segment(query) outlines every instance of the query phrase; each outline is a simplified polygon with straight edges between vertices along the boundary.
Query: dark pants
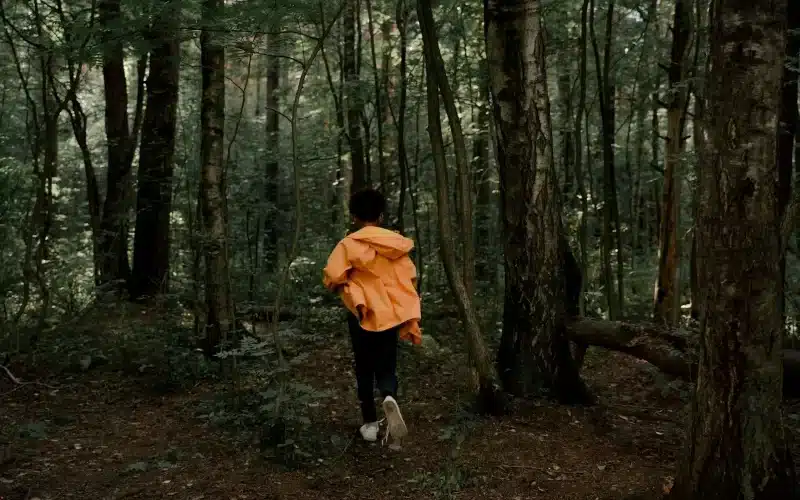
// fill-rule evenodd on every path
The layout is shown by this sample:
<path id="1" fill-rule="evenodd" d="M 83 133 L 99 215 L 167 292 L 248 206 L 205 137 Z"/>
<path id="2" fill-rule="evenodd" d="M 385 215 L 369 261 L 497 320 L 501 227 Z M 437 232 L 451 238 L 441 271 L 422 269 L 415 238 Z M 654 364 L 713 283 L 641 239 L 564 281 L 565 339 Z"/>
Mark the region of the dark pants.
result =
<path id="1" fill-rule="evenodd" d="M 395 397 L 397 390 L 396 366 L 397 362 L 397 328 L 381 332 L 372 332 L 362 329 L 357 318 L 353 314 L 348 314 L 348 325 L 353 348 L 358 395 L 361 406 L 362 418 L 365 423 L 378 421 L 374 398 L 374 388 L 377 387 L 382 397 L 390 396 Z"/>

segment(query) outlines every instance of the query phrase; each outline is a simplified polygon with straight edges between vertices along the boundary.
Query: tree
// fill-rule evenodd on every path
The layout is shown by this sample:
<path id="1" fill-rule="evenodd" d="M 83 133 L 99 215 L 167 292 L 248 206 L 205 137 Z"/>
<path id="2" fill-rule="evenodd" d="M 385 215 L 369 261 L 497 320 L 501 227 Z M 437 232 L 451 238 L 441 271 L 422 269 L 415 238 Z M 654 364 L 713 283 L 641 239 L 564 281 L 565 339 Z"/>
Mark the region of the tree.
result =
<path id="1" fill-rule="evenodd" d="M 134 239 L 133 270 L 129 286 L 131 296 L 136 299 L 168 291 L 170 260 L 170 220 L 172 204 L 172 180 L 178 96 L 180 57 L 177 24 L 180 3 L 174 0 L 163 0 L 161 4 L 162 10 L 155 15 L 148 39 L 151 45 L 146 104 L 141 141 L 138 177 L 137 208 Z"/>
<path id="2" fill-rule="evenodd" d="M 704 149 L 698 189 L 697 253 L 700 283 L 706 293 L 701 320 L 699 364 L 687 450 L 671 498 L 686 500 L 765 500 L 779 498 L 797 498 L 798 488 L 781 416 L 781 344 L 784 327 L 778 304 L 781 279 L 780 266 L 786 234 L 778 209 L 776 146 L 781 83 L 786 36 L 786 1 L 748 0 L 715 0 L 711 42 L 711 73 L 708 80 L 707 129 L 709 140 Z"/>
<path id="3" fill-rule="evenodd" d="M 612 53 L 615 0 L 610 0 L 606 17 L 605 42 L 602 61 L 594 26 L 595 9 L 594 0 L 591 0 L 589 10 L 589 28 L 595 62 L 600 116 L 601 120 L 601 137 L 603 164 L 603 218 L 602 261 L 606 299 L 610 318 L 615 319 L 622 314 L 624 302 L 623 269 L 623 261 L 617 191 L 616 170 L 614 146 L 616 142 L 616 82 L 612 80 Z M 611 257 L 614 252 L 613 244 L 616 240 L 617 273 L 616 277 L 617 289 L 615 294 L 614 285 L 614 276 L 611 264 Z"/>
<path id="4" fill-rule="evenodd" d="M 224 9 L 224 0 L 204 0 L 202 8 L 204 25 L 200 35 L 201 49 L 202 85 L 201 108 L 201 179 L 200 200 L 204 232 L 205 288 L 207 312 L 206 333 L 206 347 L 210 352 L 226 339 L 234 324 L 233 305 L 230 286 L 226 196 L 224 177 L 225 70 L 225 50 L 215 30 L 213 19 Z"/>
<path id="5" fill-rule="evenodd" d="M 360 121 L 363 113 L 363 101 L 361 93 L 356 54 L 356 28 L 357 0 L 345 0 L 346 4 L 343 22 L 344 39 L 343 58 L 342 62 L 345 80 L 344 105 L 347 122 L 347 135 L 350 148 L 351 174 L 350 193 L 355 192 L 367 186 L 367 168 L 365 162 L 365 154 L 361 131 Z"/>
<path id="6" fill-rule="evenodd" d="M 275 268 L 278 264 L 278 243 L 279 231 L 277 227 L 279 223 L 279 177 L 280 173 L 278 157 L 279 153 L 280 125 L 279 127 L 280 113 L 279 109 L 280 101 L 279 95 L 280 75 L 280 57 L 276 54 L 278 50 L 277 35 L 267 35 L 266 73 L 266 118 L 267 158 L 264 181 L 265 185 L 265 202 L 266 208 L 264 222 L 264 262 L 271 268 Z"/>
<path id="7" fill-rule="evenodd" d="M 563 401 L 582 401 L 587 399 L 588 392 L 572 359 L 564 328 L 566 312 L 564 271 L 566 248 L 561 219 L 561 205 L 553 155 L 550 110 L 545 63 L 544 35 L 538 0 L 484 0 L 485 27 L 490 90 L 493 98 L 493 115 L 496 126 L 504 241 L 505 284 L 503 330 L 498 356 L 498 368 L 504 387 L 514 394 L 530 394 L 542 386 Z"/>
<path id="8" fill-rule="evenodd" d="M 116 283 L 124 285 L 130 277 L 130 266 L 128 254 L 128 240 L 130 205 L 132 194 L 132 166 L 138 133 L 141 126 L 144 82 L 147 57 L 146 51 L 139 60 L 136 103 L 135 107 L 133 131 L 130 127 L 128 112 L 128 95 L 124 61 L 125 55 L 123 41 L 113 33 L 121 23 L 121 0 L 103 0 L 98 7 L 103 40 L 103 77 L 105 108 L 105 127 L 107 146 L 107 172 L 106 193 L 99 224 L 99 234 L 95 236 L 99 254 L 99 284 Z M 89 208 L 99 212 L 100 195 L 95 182 L 88 182 L 91 197 L 96 199 L 97 209 Z"/>
<path id="9" fill-rule="evenodd" d="M 436 196 L 441 257 L 450 287 L 455 297 L 464 325 L 468 353 L 477 377 L 477 390 L 479 405 L 484 412 L 495 413 L 502 411 L 503 405 L 496 374 L 491 364 L 487 348 L 480 329 L 471 294 L 461 270 L 457 264 L 455 241 L 451 224 L 451 213 L 447 181 L 447 168 L 442 129 L 439 94 L 442 83 L 436 79 L 436 75 L 442 78 L 444 67 L 434 67 L 441 64 L 436 33 L 433 21 L 432 9 L 429 0 L 418 0 L 417 7 L 423 39 L 424 60 L 425 64 L 428 130 L 435 169 L 436 185 Z"/>
<path id="10" fill-rule="evenodd" d="M 678 239 L 678 232 L 680 205 L 680 187 L 683 180 L 679 177 L 685 141 L 684 133 L 689 95 L 687 81 L 690 51 L 693 39 L 692 6 L 688 0 L 676 0 L 675 4 L 672 31 L 673 36 L 670 61 L 668 69 L 669 93 L 667 99 L 667 135 L 664 162 L 664 182 L 661 209 L 661 225 L 659 231 L 659 245 L 658 274 L 655 286 L 654 301 L 654 320 L 673 325 L 677 323 L 680 315 L 680 297 L 678 281 L 679 258 Z"/>

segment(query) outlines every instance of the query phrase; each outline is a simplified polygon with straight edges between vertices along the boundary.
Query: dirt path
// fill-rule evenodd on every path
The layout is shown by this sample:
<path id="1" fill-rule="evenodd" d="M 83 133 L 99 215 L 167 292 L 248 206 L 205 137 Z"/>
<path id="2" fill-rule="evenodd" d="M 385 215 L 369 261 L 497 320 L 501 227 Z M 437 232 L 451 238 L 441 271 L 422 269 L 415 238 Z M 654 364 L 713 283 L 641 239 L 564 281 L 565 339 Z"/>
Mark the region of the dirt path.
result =
<path id="1" fill-rule="evenodd" d="M 156 396 L 144 391 L 135 381 L 114 373 L 101 373 L 56 390 L 33 385 L 20 388 L 0 399 L 0 424 L 11 437 L 11 458 L 0 467 L 0 496 L 1 500 L 66 499 L 382 499 L 418 499 L 439 498 L 470 499 L 606 500 L 627 498 L 631 493 L 660 492 L 669 479 L 680 447 L 683 406 L 679 392 L 653 380 L 653 371 L 627 357 L 606 353 L 590 356 L 585 375 L 604 403 L 600 408 L 585 409 L 530 402 L 503 419 L 479 419 L 462 406 L 469 396 L 462 381 L 467 379 L 454 356 L 432 357 L 403 351 L 401 400 L 412 434 L 399 452 L 355 440 L 357 415 L 347 340 L 340 338 L 317 346 L 308 358 L 294 370 L 294 381 L 329 391 L 331 397 L 310 406 L 311 425 L 290 447 L 298 450 L 289 461 L 264 458 L 257 445 L 237 442 L 208 419 L 198 418 L 198 411 L 212 396 L 226 391 L 226 385 L 207 383 L 177 394 Z M 4 380 L 0 394 L 14 389 Z"/>

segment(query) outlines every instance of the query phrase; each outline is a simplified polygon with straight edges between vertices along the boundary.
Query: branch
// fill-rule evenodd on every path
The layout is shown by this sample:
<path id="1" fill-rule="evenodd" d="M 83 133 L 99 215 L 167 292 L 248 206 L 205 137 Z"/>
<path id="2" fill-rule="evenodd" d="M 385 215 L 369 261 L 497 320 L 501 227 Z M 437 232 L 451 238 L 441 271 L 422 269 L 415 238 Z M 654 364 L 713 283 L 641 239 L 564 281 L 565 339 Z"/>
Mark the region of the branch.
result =
<path id="1" fill-rule="evenodd" d="M 14 374 L 4 365 L 0 365 L 0 369 L 2 369 L 6 374 L 11 381 L 16 385 L 22 385 L 23 383 L 21 380 L 14 376 Z"/>
<path id="2" fill-rule="evenodd" d="M 571 340 L 628 354 L 648 362 L 663 372 L 682 379 L 692 381 L 696 379 L 697 371 L 697 354 L 692 333 L 681 329 L 671 329 L 648 323 L 634 323 L 578 318 L 566 324 L 566 333 Z M 782 354 L 784 373 L 784 395 L 788 397 L 800 397 L 800 351 L 784 349 Z"/>

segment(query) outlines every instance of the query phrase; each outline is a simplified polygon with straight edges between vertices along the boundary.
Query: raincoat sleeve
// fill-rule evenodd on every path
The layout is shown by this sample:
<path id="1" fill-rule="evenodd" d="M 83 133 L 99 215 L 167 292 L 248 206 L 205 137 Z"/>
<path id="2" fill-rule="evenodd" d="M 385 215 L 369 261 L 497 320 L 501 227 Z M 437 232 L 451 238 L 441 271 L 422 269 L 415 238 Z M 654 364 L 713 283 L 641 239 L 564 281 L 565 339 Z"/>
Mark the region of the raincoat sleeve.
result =
<path id="1" fill-rule="evenodd" d="M 417 288 L 417 270 L 415 265 L 409 254 L 399 259 L 398 264 L 402 274 L 411 280 L 411 282 L 415 289 Z"/>
<path id="2" fill-rule="evenodd" d="M 326 288 L 330 290 L 334 290 L 347 283 L 348 273 L 353 267 L 348 259 L 346 250 L 343 244 L 339 243 L 330 255 L 328 259 L 327 264 L 323 271 L 323 282 Z"/>

